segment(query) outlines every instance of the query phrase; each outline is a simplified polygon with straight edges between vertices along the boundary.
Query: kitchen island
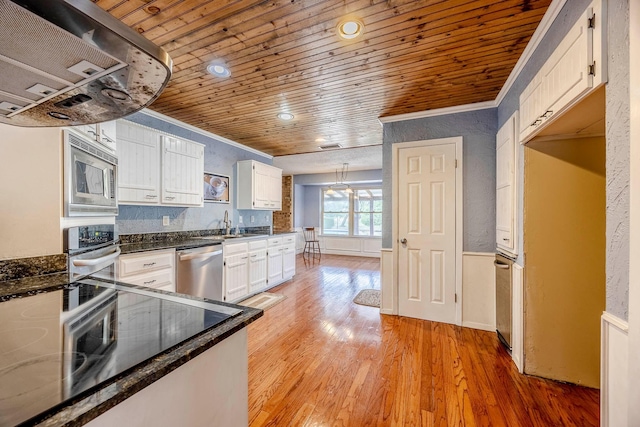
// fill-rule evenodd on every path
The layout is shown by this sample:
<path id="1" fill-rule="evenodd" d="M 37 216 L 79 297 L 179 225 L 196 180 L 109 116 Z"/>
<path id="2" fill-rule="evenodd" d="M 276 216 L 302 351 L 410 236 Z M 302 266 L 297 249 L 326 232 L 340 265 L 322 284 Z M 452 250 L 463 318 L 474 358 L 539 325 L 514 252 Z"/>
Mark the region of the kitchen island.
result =
<path id="1" fill-rule="evenodd" d="M 262 315 L 260 310 L 129 285 L 111 280 L 88 278 L 68 284 L 60 273 L 0 283 L 0 426 L 20 424 L 46 426 L 73 425 L 105 426 L 118 425 L 247 425 L 247 361 L 246 326 Z"/>

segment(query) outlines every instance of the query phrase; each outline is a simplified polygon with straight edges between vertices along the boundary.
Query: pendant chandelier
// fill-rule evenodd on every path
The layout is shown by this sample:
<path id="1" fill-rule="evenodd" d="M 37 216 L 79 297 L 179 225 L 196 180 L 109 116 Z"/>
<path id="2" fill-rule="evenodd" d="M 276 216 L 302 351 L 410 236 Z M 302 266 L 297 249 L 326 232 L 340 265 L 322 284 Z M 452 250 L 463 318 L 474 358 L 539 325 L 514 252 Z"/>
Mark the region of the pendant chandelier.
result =
<path id="1" fill-rule="evenodd" d="M 342 170 L 339 177 L 337 168 L 336 170 L 336 182 L 334 185 L 330 185 L 326 193 L 327 195 L 331 195 L 335 194 L 335 190 L 345 188 L 345 192 L 348 194 L 352 194 L 353 192 L 349 185 L 344 183 L 347 177 L 348 171 L 348 163 L 342 163 Z"/>

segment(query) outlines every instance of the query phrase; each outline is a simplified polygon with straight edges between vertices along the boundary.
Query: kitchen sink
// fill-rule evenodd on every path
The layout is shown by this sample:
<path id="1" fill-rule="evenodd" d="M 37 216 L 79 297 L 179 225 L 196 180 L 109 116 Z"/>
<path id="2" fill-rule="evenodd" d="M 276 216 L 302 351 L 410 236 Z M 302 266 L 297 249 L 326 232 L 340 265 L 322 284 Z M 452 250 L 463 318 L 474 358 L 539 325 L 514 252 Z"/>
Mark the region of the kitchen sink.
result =
<path id="1" fill-rule="evenodd" d="M 234 235 L 236 234 L 232 235 L 215 235 L 196 237 L 199 239 L 210 240 L 219 241 L 223 241 L 227 239 L 232 239 L 236 238 L 247 237 L 260 236 L 260 234 L 242 234 Z"/>

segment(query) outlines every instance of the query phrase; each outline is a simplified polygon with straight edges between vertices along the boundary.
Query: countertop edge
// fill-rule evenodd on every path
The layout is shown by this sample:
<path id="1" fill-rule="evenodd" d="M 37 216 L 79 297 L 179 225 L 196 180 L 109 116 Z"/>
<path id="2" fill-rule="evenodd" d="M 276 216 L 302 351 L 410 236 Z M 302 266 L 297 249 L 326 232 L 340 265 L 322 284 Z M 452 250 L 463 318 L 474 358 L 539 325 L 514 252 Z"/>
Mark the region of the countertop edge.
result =
<path id="1" fill-rule="evenodd" d="M 30 425 L 43 427 L 64 426 L 81 426 L 92 420 L 186 363 L 263 316 L 263 310 L 247 307 L 242 313 L 220 325 L 193 338 L 187 340 L 173 349 L 154 357 L 131 368 L 132 372 L 123 374 L 117 379 L 86 397 L 51 409 L 36 419 L 30 419 Z"/>

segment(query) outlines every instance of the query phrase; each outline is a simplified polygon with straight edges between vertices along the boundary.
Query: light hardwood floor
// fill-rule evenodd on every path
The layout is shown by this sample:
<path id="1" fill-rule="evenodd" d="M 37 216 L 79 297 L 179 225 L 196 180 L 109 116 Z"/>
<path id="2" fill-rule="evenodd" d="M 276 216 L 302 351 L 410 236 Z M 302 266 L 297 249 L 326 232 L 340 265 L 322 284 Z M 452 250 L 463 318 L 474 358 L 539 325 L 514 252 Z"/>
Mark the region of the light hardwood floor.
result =
<path id="1" fill-rule="evenodd" d="M 264 316 L 249 326 L 249 417 L 251 426 L 508 426 L 598 426 L 599 391 L 521 375 L 493 333 L 404 317 L 380 315 L 378 308 L 356 305 L 351 300 L 361 289 L 380 288 L 379 259 L 323 255 L 321 261 L 309 262 L 298 256 L 297 273 L 294 279 L 270 291 L 287 295 L 284 301 L 266 311 Z"/>

